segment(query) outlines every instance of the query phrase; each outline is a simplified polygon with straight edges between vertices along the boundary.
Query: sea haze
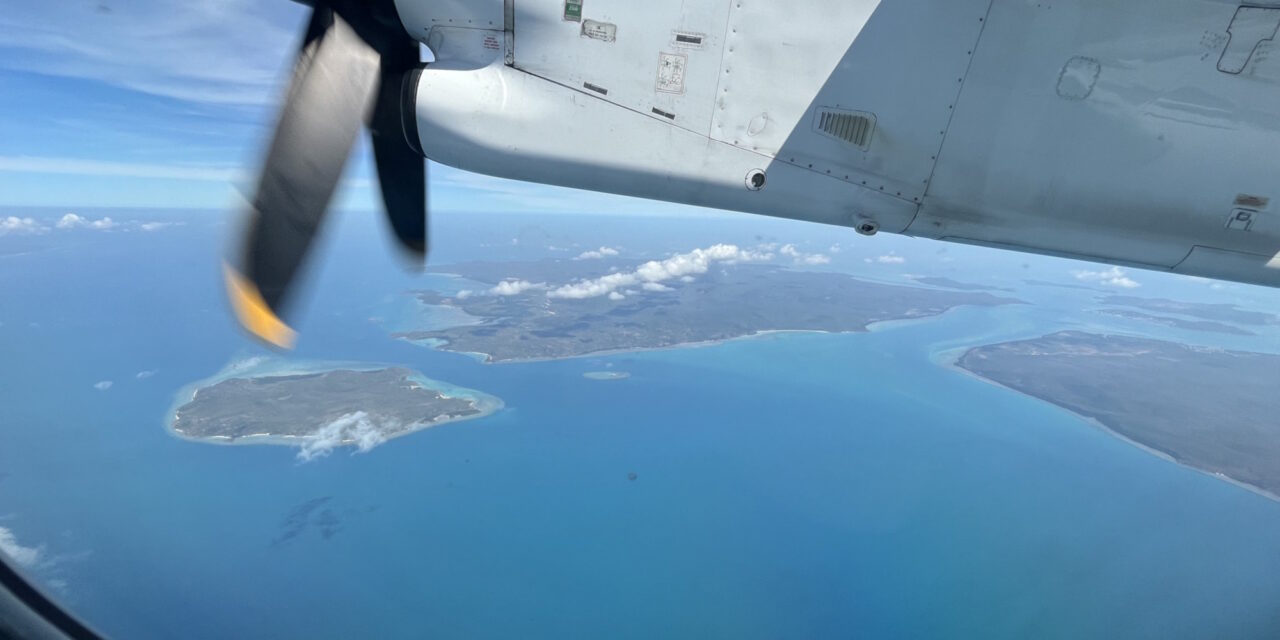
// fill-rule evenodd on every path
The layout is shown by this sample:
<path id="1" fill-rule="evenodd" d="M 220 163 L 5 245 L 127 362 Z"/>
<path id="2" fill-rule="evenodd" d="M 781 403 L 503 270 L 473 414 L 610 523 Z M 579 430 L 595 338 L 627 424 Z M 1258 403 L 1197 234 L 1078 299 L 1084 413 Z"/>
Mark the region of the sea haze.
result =
<path id="1" fill-rule="evenodd" d="M 633 258 L 657 258 L 714 244 L 795 246 L 780 267 L 837 271 L 878 283 L 908 284 L 921 275 L 942 287 L 977 286 L 1029 303 L 961 308 L 934 317 L 876 325 L 867 334 L 772 333 L 714 345 L 496 365 L 389 337 L 420 314 L 412 290 L 470 286 L 441 275 L 414 276 L 399 268 L 380 223 L 369 214 L 342 214 L 321 248 L 295 309 L 299 360 L 393 365 L 502 399 L 494 415 L 407 434 L 360 454 L 345 448 L 305 463 L 284 446 L 215 446 L 172 437 L 165 416 L 183 387 L 266 353 L 237 330 L 221 298 L 220 263 L 231 226 L 213 212 L 111 211 L 111 219 L 136 226 L 0 237 L 0 430 L 0 541 L 27 551 L 25 572 L 109 635 L 124 638 L 386 637 L 415 638 L 711 637 L 1272 638 L 1280 631 L 1280 503 L 1146 452 L 1053 405 L 989 384 L 949 365 L 966 348 L 1068 330 L 1111 332 L 1234 349 L 1275 352 L 1279 328 L 1266 324 L 1235 335 L 1096 312 L 1107 293 L 1218 303 L 1276 313 L 1269 290 L 1230 290 L 1134 271 L 1143 288 L 1116 292 L 1071 274 L 1088 265 L 900 239 L 860 238 L 848 230 L 750 218 L 665 219 L 440 215 L 434 222 L 432 263 L 570 258 L 607 246 Z M 32 211 L 18 214 L 53 219 L 66 212 Z"/>

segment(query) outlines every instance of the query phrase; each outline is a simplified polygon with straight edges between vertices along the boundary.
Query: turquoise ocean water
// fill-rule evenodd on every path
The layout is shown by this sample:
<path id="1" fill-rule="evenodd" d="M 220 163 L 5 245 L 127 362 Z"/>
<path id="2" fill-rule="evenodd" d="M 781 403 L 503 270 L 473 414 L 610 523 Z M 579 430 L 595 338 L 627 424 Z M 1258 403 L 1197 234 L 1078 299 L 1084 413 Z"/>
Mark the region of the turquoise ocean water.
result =
<path id="1" fill-rule="evenodd" d="M 0 259 L 0 524 L 42 555 L 31 573 L 90 621 L 117 637 L 574 637 L 891 638 L 1276 637 L 1280 630 L 1280 503 L 1147 454 L 1050 405 L 984 383 L 938 364 L 949 349 L 1066 329 L 1125 328 L 1163 337 L 1257 348 L 1260 339 L 1222 338 L 1104 319 L 1087 311 L 1094 292 L 1022 286 L 1013 294 L 1036 304 L 953 311 L 944 317 L 849 335 L 775 334 L 708 347 L 498 366 L 386 339 L 405 287 L 434 281 L 374 274 L 372 243 L 336 240 L 304 303 L 299 359 L 395 363 L 500 397 L 507 406 L 489 418 L 422 431 L 357 456 L 345 451 L 302 465 L 288 447 L 203 445 L 169 437 L 161 423 L 177 390 L 258 351 L 232 327 L 218 297 L 218 233 L 194 222 L 155 236 L 87 237 Z M 629 371 L 625 380 L 590 381 L 584 371 Z"/>

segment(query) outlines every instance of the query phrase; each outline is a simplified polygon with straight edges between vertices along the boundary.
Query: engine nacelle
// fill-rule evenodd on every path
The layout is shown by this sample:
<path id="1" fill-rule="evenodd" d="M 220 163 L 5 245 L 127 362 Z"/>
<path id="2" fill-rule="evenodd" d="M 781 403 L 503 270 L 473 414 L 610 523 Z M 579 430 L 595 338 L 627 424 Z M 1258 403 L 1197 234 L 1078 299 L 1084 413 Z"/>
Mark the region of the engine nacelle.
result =
<path id="1" fill-rule="evenodd" d="M 399 7 L 405 24 L 431 48 L 436 60 L 423 72 L 418 90 L 419 131 L 430 158 L 463 169 L 509 178 L 854 227 L 903 232 L 919 208 L 936 140 L 929 136 L 885 136 L 875 152 L 867 152 L 878 122 L 875 113 L 844 108 L 838 95 L 816 101 L 879 1 L 843 2 L 826 12 L 840 38 L 819 42 L 806 39 L 801 24 L 778 36 L 800 46 L 787 53 L 760 46 L 749 52 L 736 48 L 724 15 L 733 11 L 745 32 L 776 22 L 777 6 L 745 11 L 728 2 L 684 3 L 674 0 L 645 3 L 597 2 L 579 14 L 566 3 L 515 2 L 508 15 L 497 2 L 478 6 L 453 2 L 405 2 Z M 795 86 L 782 91 L 759 80 L 787 76 Z"/>

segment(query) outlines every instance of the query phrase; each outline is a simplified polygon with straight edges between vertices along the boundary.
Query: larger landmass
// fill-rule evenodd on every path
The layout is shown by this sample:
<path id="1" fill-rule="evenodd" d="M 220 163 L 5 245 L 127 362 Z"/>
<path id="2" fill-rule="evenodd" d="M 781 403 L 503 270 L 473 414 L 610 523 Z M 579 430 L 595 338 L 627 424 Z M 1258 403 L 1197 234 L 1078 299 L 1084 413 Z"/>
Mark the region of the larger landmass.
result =
<path id="1" fill-rule="evenodd" d="M 423 305 L 457 307 L 480 322 L 446 328 L 412 329 L 396 332 L 395 336 L 450 351 L 482 354 L 490 362 L 563 358 L 613 351 L 653 349 L 726 340 L 769 331 L 791 330 L 841 332 L 865 331 L 872 323 L 935 316 L 960 305 L 992 306 L 1020 301 L 983 292 L 960 292 L 872 283 L 839 273 L 792 270 L 769 264 L 718 264 L 696 277 L 672 278 L 656 286 L 625 286 L 605 295 L 568 299 L 548 295 L 551 285 L 522 287 L 531 283 L 582 282 L 586 277 L 631 272 L 636 264 L 546 260 L 520 263 L 465 263 L 441 268 L 446 271 L 503 290 L 503 294 L 480 292 L 464 296 L 423 290 L 413 293 Z M 496 286 L 517 277 L 523 286 Z"/>
<path id="2" fill-rule="evenodd" d="M 174 432 L 186 438 L 227 442 L 244 441 L 304 444 L 311 441 L 329 446 L 351 444 L 365 447 L 422 428 L 482 415 L 493 409 L 473 397 L 451 397 L 420 382 L 413 371 L 396 367 L 373 370 L 335 370 L 287 375 L 232 377 L 195 390 L 189 400 L 174 411 L 170 425 Z"/>
<path id="3" fill-rule="evenodd" d="M 1280 395 L 1276 395 L 1280 355 L 1198 347 L 1156 340 L 1068 331 L 1031 339 L 979 347 L 969 350 L 956 362 L 960 367 L 1010 388 L 1047 401 L 1094 420 L 1114 432 L 1187 465 L 1255 487 L 1275 497 L 1280 495 Z"/>

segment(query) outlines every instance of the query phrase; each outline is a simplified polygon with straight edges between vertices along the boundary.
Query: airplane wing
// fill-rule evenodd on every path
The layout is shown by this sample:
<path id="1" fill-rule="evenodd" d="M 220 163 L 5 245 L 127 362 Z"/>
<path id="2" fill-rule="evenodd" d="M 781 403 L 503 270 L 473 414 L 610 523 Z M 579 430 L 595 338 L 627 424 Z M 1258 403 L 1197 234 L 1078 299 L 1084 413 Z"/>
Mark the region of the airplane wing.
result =
<path id="1" fill-rule="evenodd" d="M 497 0 L 396 0 L 391 11 L 399 24 L 378 28 L 428 45 L 435 59 L 401 82 L 400 94 L 375 101 L 400 104 L 407 145 L 444 164 L 501 177 L 831 224 L 869 235 L 882 231 L 1280 287 L 1280 221 L 1272 204 L 1280 162 L 1280 62 L 1268 56 L 1280 23 L 1280 8 L 1203 0 L 1079 0 L 1041 4 L 1015 0 L 796 0 L 784 3 L 742 0 Z M 384 194 L 418 188 L 419 184 L 382 177 Z M 339 16 L 359 13 L 337 6 Z"/>

